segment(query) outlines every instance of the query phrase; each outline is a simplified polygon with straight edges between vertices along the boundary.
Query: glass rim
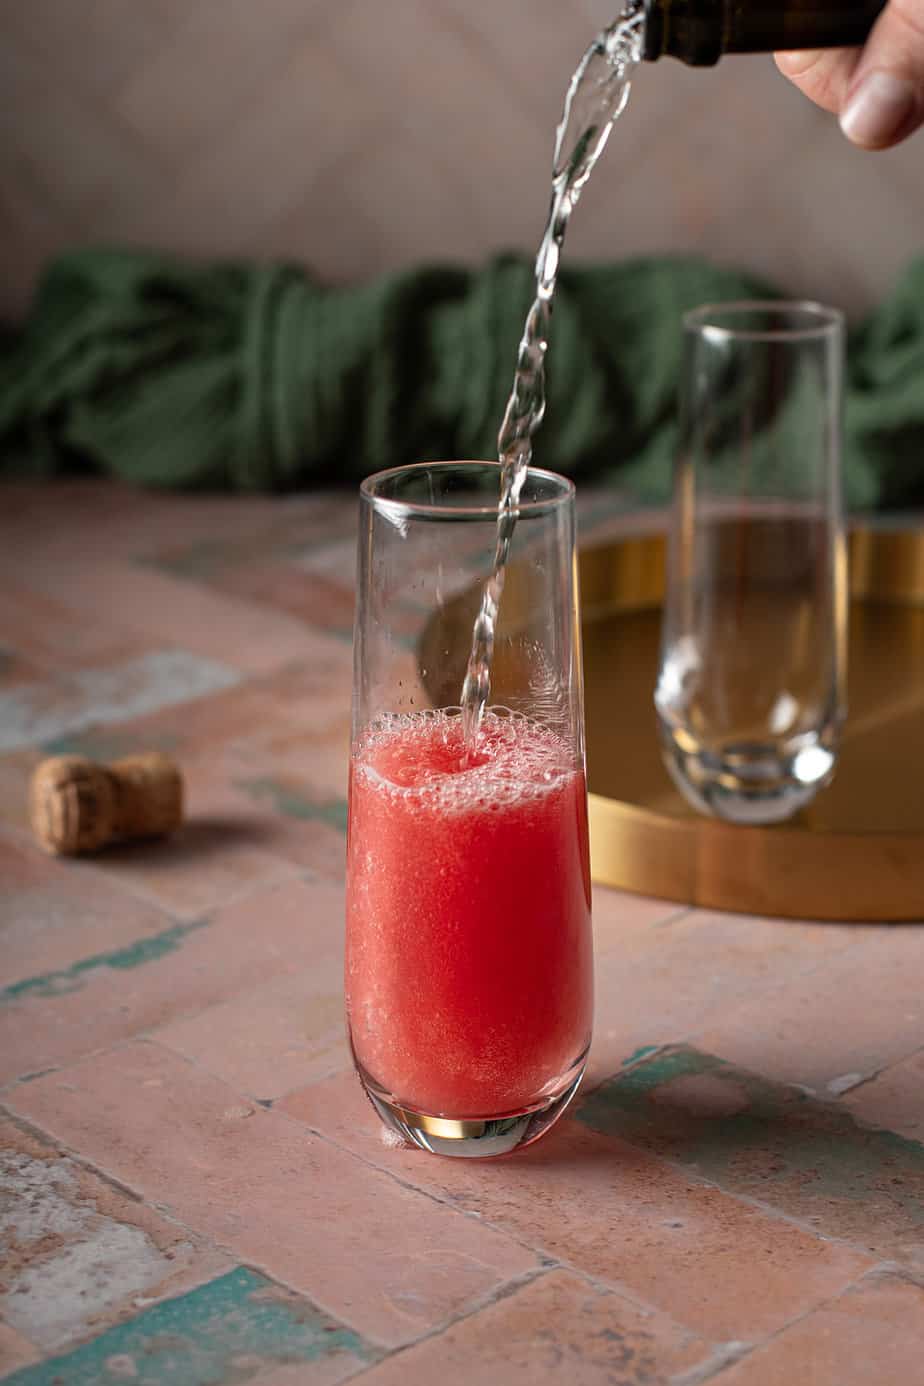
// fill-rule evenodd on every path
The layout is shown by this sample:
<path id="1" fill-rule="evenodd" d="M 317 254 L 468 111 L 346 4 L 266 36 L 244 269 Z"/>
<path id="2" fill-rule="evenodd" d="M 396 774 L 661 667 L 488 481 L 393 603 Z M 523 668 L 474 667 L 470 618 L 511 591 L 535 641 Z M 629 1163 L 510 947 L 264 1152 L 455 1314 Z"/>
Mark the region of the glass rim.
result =
<path id="1" fill-rule="evenodd" d="M 444 518 L 463 520 L 484 518 L 496 521 L 499 510 L 499 483 L 502 467 L 498 461 L 461 460 L 422 462 L 383 469 L 364 478 L 360 485 L 360 499 L 374 509 L 398 517 Z M 377 488 L 387 481 L 428 471 L 450 471 L 467 468 L 496 473 L 498 478 L 498 503 L 456 505 L 403 499 L 382 495 Z M 540 499 L 520 500 L 515 507 L 517 517 L 542 516 L 574 502 L 575 484 L 567 477 L 547 469 L 529 466 L 526 480 L 539 479 L 553 484 L 557 493 Z"/>
<path id="2" fill-rule="evenodd" d="M 711 338 L 746 341 L 791 342 L 804 341 L 838 335 L 846 320 L 843 311 L 811 300 L 761 299 L 744 299 L 705 303 L 684 313 L 682 321 L 685 332 L 701 332 Z M 802 315 L 804 322 L 789 326 L 739 327 L 727 319 L 748 314 L 782 315 L 791 314 L 795 318 Z"/>

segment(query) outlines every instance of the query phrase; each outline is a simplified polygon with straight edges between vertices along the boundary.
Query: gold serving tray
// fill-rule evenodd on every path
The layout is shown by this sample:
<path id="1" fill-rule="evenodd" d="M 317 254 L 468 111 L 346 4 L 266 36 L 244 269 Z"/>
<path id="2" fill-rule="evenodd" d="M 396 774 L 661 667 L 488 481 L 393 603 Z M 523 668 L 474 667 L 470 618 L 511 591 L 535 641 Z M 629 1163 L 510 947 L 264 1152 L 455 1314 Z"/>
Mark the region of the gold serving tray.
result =
<path id="1" fill-rule="evenodd" d="M 782 826 L 737 827 L 700 816 L 687 806 L 662 766 L 652 701 L 658 658 L 666 547 L 661 536 L 635 538 L 588 549 L 580 554 L 585 675 L 592 876 L 596 882 L 703 907 L 774 916 L 873 922 L 924 919 L 924 533 L 867 528 L 852 533 L 848 719 L 836 779 L 805 811 Z"/>

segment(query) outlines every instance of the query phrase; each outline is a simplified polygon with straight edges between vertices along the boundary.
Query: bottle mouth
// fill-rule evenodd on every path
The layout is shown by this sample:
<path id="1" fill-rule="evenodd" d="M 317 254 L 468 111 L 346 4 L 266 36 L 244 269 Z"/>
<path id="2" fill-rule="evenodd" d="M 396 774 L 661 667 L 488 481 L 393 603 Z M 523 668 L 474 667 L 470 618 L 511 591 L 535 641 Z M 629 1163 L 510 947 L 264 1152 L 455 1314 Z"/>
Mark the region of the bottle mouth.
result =
<path id="1" fill-rule="evenodd" d="M 722 0 L 706 0 L 698 6 L 694 4 L 681 7 L 679 14 L 671 4 L 660 0 L 644 0 L 642 9 L 644 13 L 641 52 L 643 61 L 655 61 L 666 54 L 680 57 L 685 64 L 696 66 L 711 66 L 717 63 L 722 53 L 722 39 L 726 26 L 723 18 L 725 6 Z"/>
<path id="2" fill-rule="evenodd" d="M 660 13 L 653 5 L 650 0 L 646 0 L 644 7 L 644 16 L 641 49 L 641 56 L 643 61 L 655 61 L 662 54 L 663 22 Z"/>

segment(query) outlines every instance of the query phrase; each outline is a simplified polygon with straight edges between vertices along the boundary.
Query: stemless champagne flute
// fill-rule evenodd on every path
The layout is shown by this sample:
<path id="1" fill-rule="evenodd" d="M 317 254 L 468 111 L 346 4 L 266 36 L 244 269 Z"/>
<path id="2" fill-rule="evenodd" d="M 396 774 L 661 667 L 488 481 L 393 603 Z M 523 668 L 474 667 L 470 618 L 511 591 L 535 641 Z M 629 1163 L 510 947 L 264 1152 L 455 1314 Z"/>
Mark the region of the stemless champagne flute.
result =
<path id="1" fill-rule="evenodd" d="M 583 1072 L 592 1024 L 592 952 L 580 645 L 575 571 L 573 486 L 561 477 L 531 468 L 521 495 L 496 634 L 491 700 L 474 743 L 467 747 L 458 705 L 483 581 L 493 556 L 500 474 L 497 464 L 456 462 L 397 468 L 366 479 L 361 489 L 347 879 L 346 1000 L 352 1051 L 362 1084 L 385 1124 L 426 1150 L 461 1156 L 502 1155 L 542 1135 L 570 1101 Z"/>
<path id="2" fill-rule="evenodd" d="M 681 393 L 681 435 L 675 485 L 659 675 L 655 696 L 664 760 L 676 783 L 694 807 L 740 824 L 783 821 L 808 803 L 834 772 L 845 708 L 847 585 L 840 465 L 843 322 L 840 312 L 808 303 L 747 302 L 699 307 L 684 318 L 685 353 Z"/>

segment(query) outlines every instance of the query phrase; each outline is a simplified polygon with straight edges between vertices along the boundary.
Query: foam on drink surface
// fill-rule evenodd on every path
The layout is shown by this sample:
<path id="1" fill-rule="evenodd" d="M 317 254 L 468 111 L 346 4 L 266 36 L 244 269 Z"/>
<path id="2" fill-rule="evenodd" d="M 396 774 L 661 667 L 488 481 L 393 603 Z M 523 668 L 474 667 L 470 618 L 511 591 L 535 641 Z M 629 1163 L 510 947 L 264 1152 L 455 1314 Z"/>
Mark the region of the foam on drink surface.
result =
<path id="1" fill-rule="evenodd" d="M 577 771 L 569 744 L 559 733 L 518 713 L 492 707 L 484 714 L 476 752 L 467 751 L 462 720 L 458 708 L 389 715 L 375 720 L 360 739 L 354 754 L 354 772 L 367 786 L 404 802 L 416 801 L 429 812 L 448 814 L 493 811 L 559 790 Z"/>

